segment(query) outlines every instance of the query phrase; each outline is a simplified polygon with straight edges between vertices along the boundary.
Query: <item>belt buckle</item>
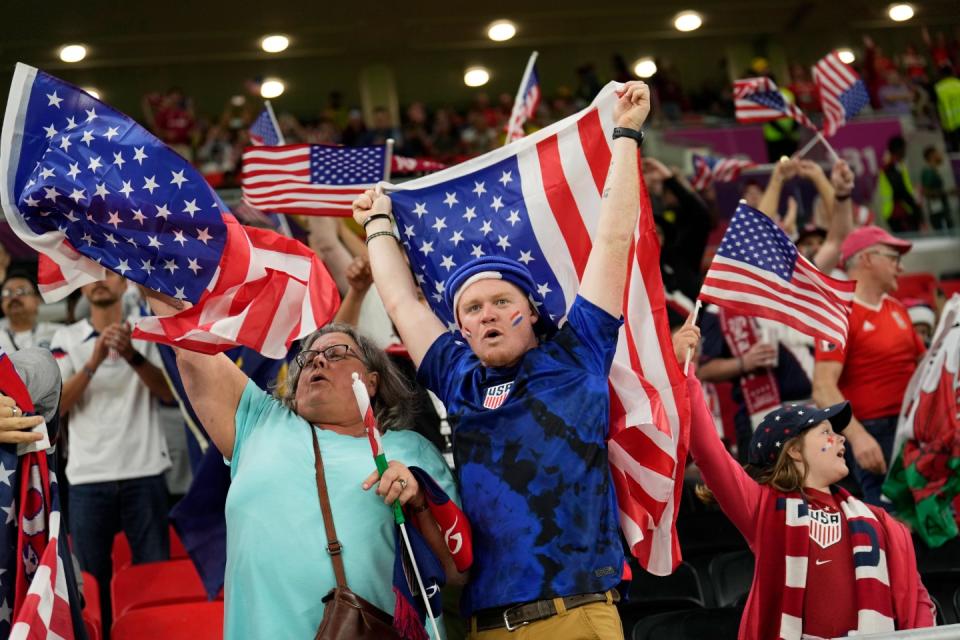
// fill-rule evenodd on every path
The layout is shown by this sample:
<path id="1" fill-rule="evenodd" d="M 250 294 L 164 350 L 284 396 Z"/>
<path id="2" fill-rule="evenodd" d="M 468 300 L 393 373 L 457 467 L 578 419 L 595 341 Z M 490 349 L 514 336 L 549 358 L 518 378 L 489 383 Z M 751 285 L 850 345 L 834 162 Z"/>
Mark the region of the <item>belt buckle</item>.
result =
<path id="1" fill-rule="evenodd" d="M 519 628 L 530 624 L 530 621 L 523 621 L 518 624 L 514 626 L 509 622 L 508 615 L 511 611 L 520 607 L 524 605 L 515 605 L 504 610 L 503 614 L 503 618 L 505 626 L 508 632 L 512 632 Z"/>

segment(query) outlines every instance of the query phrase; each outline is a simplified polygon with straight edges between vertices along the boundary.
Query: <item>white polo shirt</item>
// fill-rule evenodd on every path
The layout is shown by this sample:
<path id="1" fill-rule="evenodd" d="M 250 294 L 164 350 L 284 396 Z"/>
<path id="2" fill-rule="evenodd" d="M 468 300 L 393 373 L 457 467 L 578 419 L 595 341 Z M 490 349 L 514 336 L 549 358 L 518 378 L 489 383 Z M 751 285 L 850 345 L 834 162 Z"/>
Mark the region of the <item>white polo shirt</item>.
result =
<path id="1" fill-rule="evenodd" d="M 157 401 L 132 367 L 112 349 L 69 414 L 69 454 L 66 472 L 68 480 L 73 484 L 114 481 L 160 474 L 170 467 L 170 459 L 160 425 Z M 61 329 L 53 337 L 51 348 L 65 382 L 83 367 L 90 359 L 98 335 L 88 320 L 84 319 Z M 134 348 L 157 367 L 162 366 L 158 350 L 153 343 L 133 340 Z"/>
<path id="2" fill-rule="evenodd" d="M 16 332 L 11 329 L 8 317 L 0 320 L 0 345 L 6 353 L 10 353 L 22 349 L 33 347 L 37 347 L 49 349 L 53 335 L 65 325 L 59 323 L 37 322 L 33 329 L 25 332 Z"/>

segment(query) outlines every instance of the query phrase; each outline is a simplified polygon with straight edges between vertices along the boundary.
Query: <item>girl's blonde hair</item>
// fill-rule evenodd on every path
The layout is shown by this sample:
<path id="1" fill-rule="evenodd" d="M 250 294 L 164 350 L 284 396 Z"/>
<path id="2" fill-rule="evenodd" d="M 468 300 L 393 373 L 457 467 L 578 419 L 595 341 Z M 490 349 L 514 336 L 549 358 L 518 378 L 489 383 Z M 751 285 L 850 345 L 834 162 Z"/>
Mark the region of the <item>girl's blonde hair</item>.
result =
<path id="1" fill-rule="evenodd" d="M 802 444 L 804 436 L 810 431 L 809 429 L 785 442 L 779 456 L 773 465 L 759 467 L 747 464 L 745 469 L 751 477 L 760 484 L 769 486 L 781 492 L 788 493 L 802 491 L 808 472 L 808 467 L 802 455 Z M 700 500 L 707 504 L 714 504 L 716 500 L 712 492 L 705 484 L 699 483 L 694 490 Z M 795 460 L 788 454 L 795 449 L 801 450 L 801 463 L 798 468 Z"/>

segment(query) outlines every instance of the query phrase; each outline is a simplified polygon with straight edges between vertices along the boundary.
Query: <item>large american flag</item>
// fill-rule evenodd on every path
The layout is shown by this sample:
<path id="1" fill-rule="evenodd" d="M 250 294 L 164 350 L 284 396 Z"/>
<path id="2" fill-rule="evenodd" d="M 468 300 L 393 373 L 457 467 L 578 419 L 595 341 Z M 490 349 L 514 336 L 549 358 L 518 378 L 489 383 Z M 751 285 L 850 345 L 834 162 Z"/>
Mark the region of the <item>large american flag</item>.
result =
<path id="1" fill-rule="evenodd" d="M 786 117 L 792 118 L 802 125 L 816 131 L 816 127 L 803 111 L 794 104 L 788 102 L 775 83 L 769 78 L 761 76 L 736 80 L 734 84 L 735 115 L 738 122 L 749 123 L 762 123 Z"/>
<path id="2" fill-rule="evenodd" d="M 241 227 L 195 168 L 128 117 L 73 86 L 26 65 L 16 65 L 0 142 L 0 201 L 11 227 L 22 240 L 41 254 L 40 287 L 47 301 L 59 299 L 82 284 L 103 279 L 107 268 L 158 292 L 198 305 L 163 322 L 164 332 L 151 333 L 151 340 L 213 352 L 243 344 L 275 358 L 284 356 L 289 342 L 321 325 L 334 313 L 340 299 L 326 269 L 306 246 L 272 232 Z"/>
<path id="3" fill-rule="evenodd" d="M 387 149 L 386 145 L 355 147 L 300 144 L 296 145 L 252 147 L 245 150 L 242 157 L 243 165 L 241 184 L 243 200 L 255 208 L 291 214 L 342 216 L 351 215 L 351 202 L 366 190 L 374 187 L 386 175 Z"/>
<path id="4" fill-rule="evenodd" d="M 66 541 L 60 538 L 61 518 L 57 479 L 49 466 L 48 452 L 32 452 L 18 457 L 16 445 L 1 445 L 0 450 L 0 509 L 3 513 L 0 529 L 0 637 L 22 639 L 71 639 L 75 637 L 71 609 L 71 602 L 64 566 L 64 557 L 69 558 Z M 14 399 L 26 416 L 35 410 L 28 391 L 7 355 L 0 348 L 0 392 Z M 79 602 L 72 605 L 79 611 Z"/>
<path id="5" fill-rule="evenodd" d="M 813 78 L 819 90 L 824 116 L 824 132 L 826 136 L 831 136 L 850 119 L 869 103 L 869 95 L 863 82 L 854 70 L 840 59 L 836 51 L 827 55 L 816 63 L 813 68 Z"/>
<path id="6" fill-rule="evenodd" d="M 520 139 L 524 136 L 524 126 L 527 121 L 535 116 L 541 97 L 541 92 L 539 79 L 535 64 L 538 53 L 533 51 L 526 67 L 508 123 L 506 138 L 507 143 Z"/>
<path id="7" fill-rule="evenodd" d="M 588 108 L 521 140 L 444 171 L 390 188 L 400 236 L 416 277 L 434 312 L 454 331 L 457 325 L 441 300 L 447 277 L 458 265 L 481 255 L 502 255 L 525 263 L 535 278 L 545 313 L 558 322 L 573 302 L 595 238 L 601 204 L 601 195 L 611 160 L 612 113 L 617 85 L 608 84 Z M 682 375 L 673 353 L 659 268 L 659 249 L 646 190 L 641 180 L 641 218 L 631 253 L 623 314 L 625 319 L 610 376 L 612 413 L 608 444 L 622 527 L 633 552 L 650 572 L 666 575 L 681 561 L 675 526 L 688 439 L 689 409 Z"/>
<path id="8" fill-rule="evenodd" d="M 715 182 L 729 182 L 736 181 L 743 170 L 757 166 L 753 161 L 735 158 L 726 158 L 707 155 L 693 154 L 692 159 L 694 171 L 691 183 L 696 190 L 703 190 Z"/>
<path id="9" fill-rule="evenodd" d="M 853 302 L 855 282 L 837 280 L 822 273 L 808 260 L 799 254 L 795 246 L 775 222 L 761 212 L 741 203 L 738 207 L 707 273 L 699 297 L 738 313 L 775 320 L 794 328 L 804 334 L 823 339 L 842 348 L 845 344 L 848 332 L 848 318 Z"/>

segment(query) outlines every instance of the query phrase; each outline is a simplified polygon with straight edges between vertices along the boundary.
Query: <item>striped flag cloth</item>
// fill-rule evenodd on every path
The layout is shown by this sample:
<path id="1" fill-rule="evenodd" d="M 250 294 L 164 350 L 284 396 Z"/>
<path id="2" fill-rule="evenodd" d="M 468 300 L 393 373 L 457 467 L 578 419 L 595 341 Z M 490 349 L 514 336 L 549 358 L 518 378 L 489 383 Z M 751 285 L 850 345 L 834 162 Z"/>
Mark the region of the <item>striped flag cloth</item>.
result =
<path id="1" fill-rule="evenodd" d="M 508 123 L 506 138 L 507 143 L 521 139 L 524 135 L 524 126 L 526 122 L 535 116 L 541 99 L 541 92 L 538 74 L 535 63 L 537 54 L 535 51 L 531 56 L 525 71 Z"/>
<path id="2" fill-rule="evenodd" d="M 735 115 L 738 122 L 747 123 L 762 123 L 786 117 L 792 118 L 802 125 L 816 131 L 816 127 L 803 111 L 786 99 L 777 86 L 769 77 L 754 77 L 736 80 L 734 84 Z"/>
<path id="3" fill-rule="evenodd" d="M 261 146 L 266 145 L 270 146 L 279 145 L 281 141 L 280 133 L 277 130 L 271 113 L 267 106 L 264 107 L 249 129 L 249 136 L 251 144 L 255 146 Z"/>
<path id="4" fill-rule="evenodd" d="M 848 334 L 848 318 L 853 302 L 855 282 L 837 280 L 822 273 L 808 260 L 799 254 L 795 246 L 777 224 L 766 215 L 742 203 L 737 209 L 705 278 L 699 297 L 706 302 L 711 302 L 737 313 L 779 321 L 807 335 L 822 339 L 843 348 Z"/>
<path id="5" fill-rule="evenodd" d="M 573 303 L 596 234 L 603 188 L 610 163 L 616 83 L 609 83 L 587 109 L 513 143 L 436 174 L 390 187 L 399 232 L 416 278 L 434 312 L 453 330 L 457 327 L 442 300 L 446 277 L 458 264 L 483 255 L 502 255 L 524 262 L 537 281 L 544 312 L 557 322 Z M 649 572 L 669 574 L 681 560 L 675 525 L 689 432 L 689 410 L 685 384 L 672 348 L 659 265 L 659 248 L 646 189 L 641 180 L 641 218 L 629 259 L 629 273 L 623 311 L 624 321 L 611 373 L 611 416 L 608 451 L 623 531 L 633 552 Z"/>
<path id="6" fill-rule="evenodd" d="M 351 216 L 351 202 L 366 190 L 373 187 L 386 176 L 387 149 L 385 145 L 356 147 L 299 144 L 291 145 L 247 148 L 242 155 L 243 168 L 241 180 L 242 196 L 245 202 L 256 208 L 290 214 L 340 216 Z"/>
<path id="7" fill-rule="evenodd" d="M 835 50 L 824 57 L 815 64 L 812 70 L 814 80 L 819 90 L 824 116 L 824 132 L 826 136 L 831 136 L 850 119 L 859 113 L 869 102 L 869 95 L 863 82 L 854 70 L 840 59 Z"/>
<path id="8" fill-rule="evenodd" d="M 694 172 L 691 183 L 695 190 L 703 190 L 715 182 L 733 182 L 739 178 L 741 171 L 756 166 L 753 161 L 734 158 L 725 158 L 706 155 L 694 154 L 692 158 L 693 162 Z"/>
<path id="9" fill-rule="evenodd" d="M 323 324 L 334 314 L 340 301 L 334 283 L 318 258 L 303 244 L 270 231 L 243 228 L 193 167 L 128 117 L 73 86 L 27 65 L 16 65 L 0 141 L 5 152 L 0 158 L 0 198 L 7 220 L 19 238 L 40 253 L 39 286 L 46 300 L 58 300 L 83 284 L 103 279 L 107 268 L 145 287 L 197 305 L 170 318 L 145 320 L 134 336 L 211 353 L 239 345 L 248 346 L 270 357 L 284 357 L 290 342 Z"/>

